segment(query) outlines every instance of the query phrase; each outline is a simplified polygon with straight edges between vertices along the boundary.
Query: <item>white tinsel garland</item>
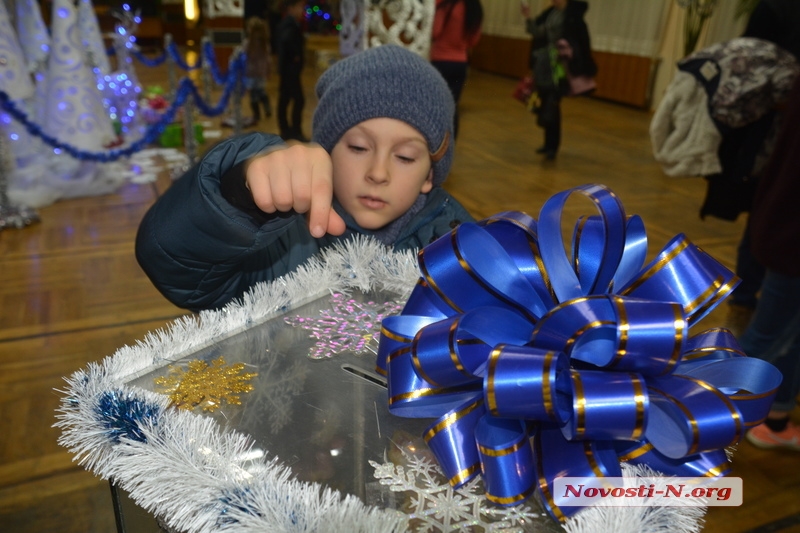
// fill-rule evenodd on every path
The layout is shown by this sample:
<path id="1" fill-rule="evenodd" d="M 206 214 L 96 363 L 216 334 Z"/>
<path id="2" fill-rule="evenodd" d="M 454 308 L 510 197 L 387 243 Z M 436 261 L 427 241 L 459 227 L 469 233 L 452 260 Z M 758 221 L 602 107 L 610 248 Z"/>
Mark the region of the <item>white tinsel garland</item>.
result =
<path id="1" fill-rule="evenodd" d="M 367 506 L 356 497 L 341 494 L 316 484 L 296 481 L 289 469 L 267 458 L 254 459 L 249 453 L 254 443 L 248 435 L 222 429 L 214 419 L 169 407 L 168 397 L 124 384 L 134 377 L 163 366 L 213 343 L 329 293 L 378 290 L 390 291 L 405 299 L 420 277 L 414 253 L 395 253 L 372 239 L 358 238 L 325 251 L 292 274 L 270 283 L 258 284 L 240 300 L 217 311 L 206 311 L 176 320 L 167 328 L 151 332 L 133 346 L 121 347 L 116 353 L 69 376 L 55 426 L 62 430 L 59 440 L 86 469 L 126 490 L 138 505 L 159 517 L 168 527 L 187 532 L 237 531 L 302 533 L 311 532 L 334 532 L 395 533 L 408 529 L 408 517 L 399 512 Z M 564 524 L 569 533 L 592 532 L 661 531 L 698 532 L 704 508 L 587 508 Z M 626 467 L 626 475 L 647 479 L 652 473 L 638 467 Z"/>

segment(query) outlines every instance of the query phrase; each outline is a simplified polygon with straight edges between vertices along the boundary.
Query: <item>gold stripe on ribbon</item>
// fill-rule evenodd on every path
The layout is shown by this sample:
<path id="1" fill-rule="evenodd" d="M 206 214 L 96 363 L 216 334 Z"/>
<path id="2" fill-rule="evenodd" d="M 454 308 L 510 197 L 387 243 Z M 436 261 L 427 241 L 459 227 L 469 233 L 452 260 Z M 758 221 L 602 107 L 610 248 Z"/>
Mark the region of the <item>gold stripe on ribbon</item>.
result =
<path id="1" fill-rule="evenodd" d="M 502 498 L 486 493 L 486 498 L 494 503 L 501 505 L 510 505 L 523 500 L 527 499 L 535 490 L 535 483 L 525 491 L 521 493 L 514 496 Z"/>
<path id="2" fill-rule="evenodd" d="M 485 447 L 481 445 L 478 445 L 479 451 L 483 454 L 490 457 L 500 457 L 514 453 L 523 447 L 523 446 L 527 441 L 527 439 L 523 439 L 514 444 L 506 448 L 500 449 L 494 449 Z"/>
<path id="3" fill-rule="evenodd" d="M 462 418 L 466 416 L 483 404 L 483 400 L 479 398 L 463 409 L 449 415 L 443 420 L 428 430 L 423 436 L 424 440 L 427 442 L 431 440 L 435 435 L 444 429 L 456 423 Z"/>
<path id="4" fill-rule="evenodd" d="M 487 225 L 503 221 L 517 226 L 524 230 L 526 239 L 533 256 L 543 283 L 553 302 L 557 302 L 558 300 L 546 269 L 543 262 L 536 238 L 531 234 L 531 230 L 522 223 L 515 219 L 508 217 L 499 217 L 495 216 L 489 221 Z"/>
<path id="5" fill-rule="evenodd" d="M 461 320 L 461 316 L 458 319 L 453 321 L 449 329 L 448 340 L 448 346 L 451 360 L 455 368 L 464 375 L 468 377 L 473 377 L 473 375 L 466 370 L 459 358 L 457 353 L 455 335 Z"/>
<path id="6" fill-rule="evenodd" d="M 672 401 L 683 413 L 690 424 L 692 432 L 692 442 L 689 451 L 684 455 L 691 455 L 697 452 L 699 445 L 699 430 L 697 421 L 687 407 L 673 396 L 668 394 L 664 391 L 653 387 L 649 387 L 654 391 L 662 395 Z M 679 378 L 683 376 L 675 376 Z"/>
<path id="7" fill-rule="evenodd" d="M 625 454 L 618 456 L 618 459 L 623 462 L 626 462 L 637 458 L 648 453 L 654 449 L 654 446 L 648 442 L 629 452 Z"/>
<path id="8" fill-rule="evenodd" d="M 475 272 L 462 255 L 457 244 L 457 239 L 458 227 L 451 232 L 450 240 L 453 251 L 462 269 L 484 290 L 499 300 L 512 307 L 517 310 L 533 323 L 537 322 L 537 318 L 526 308 L 522 305 L 506 297 L 498 292 L 492 287 L 483 281 Z"/>
<path id="9" fill-rule="evenodd" d="M 725 471 L 729 469 L 729 464 L 727 461 L 719 465 L 716 465 L 705 472 L 704 475 L 708 477 L 718 477 L 722 475 Z"/>
<path id="10" fill-rule="evenodd" d="M 473 390 L 467 387 L 453 387 L 449 388 L 431 388 L 419 389 L 409 392 L 393 396 L 387 401 L 391 404 L 411 399 L 416 399 L 428 397 L 434 397 L 438 395 L 466 392 Z"/>
<path id="11" fill-rule="evenodd" d="M 617 327 L 619 338 L 618 347 L 614 358 L 610 365 L 613 366 L 627 353 L 627 344 L 629 336 L 630 325 L 625 307 L 622 298 L 616 295 L 613 295 L 612 299 L 617 311 L 619 318 L 619 323 Z"/>
<path id="12" fill-rule="evenodd" d="M 676 376 L 693 382 L 717 396 L 728 408 L 736 426 L 736 432 L 732 441 L 724 447 L 726 447 L 736 443 L 740 440 L 744 433 L 743 422 L 738 409 L 733 405 L 729 398 L 715 387 L 702 380 L 687 376 L 680 375 L 682 376 Z"/>
<path id="13" fill-rule="evenodd" d="M 728 397 L 732 400 L 743 401 L 749 401 L 764 398 L 776 393 L 777 387 L 769 391 L 759 394 L 733 394 Z"/>
<path id="14" fill-rule="evenodd" d="M 591 447 L 592 442 L 586 439 L 583 443 L 584 449 L 584 454 L 593 472 L 598 479 L 602 479 L 606 477 L 607 473 L 604 473 L 596 459 L 593 451 Z"/>
<path id="15" fill-rule="evenodd" d="M 682 358 L 684 361 L 688 361 L 699 358 L 704 357 L 710 353 L 718 351 L 726 352 L 742 356 L 747 356 L 744 352 L 731 347 L 715 346 L 706 346 L 684 353 Z"/>
<path id="16" fill-rule="evenodd" d="M 454 310 L 459 313 L 463 313 L 463 311 L 438 287 L 428 271 L 425 263 L 424 254 L 425 249 L 423 247 L 418 254 L 418 262 L 422 274 L 428 286 L 448 305 Z"/>
<path id="17" fill-rule="evenodd" d="M 633 380 L 634 398 L 636 406 L 636 419 L 635 428 L 631 435 L 631 440 L 637 440 L 641 438 L 644 432 L 645 410 L 645 386 L 637 374 L 630 374 Z"/>
<path id="18" fill-rule="evenodd" d="M 675 248 L 666 254 L 646 271 L 642 274 L 638 280 L 619 293 L 622 295 L 626 295 L 632 292 L 647 281 L 665 267 L 670 262 L 689 246 L 689 241 L 685 238 L 684 238 L 676 244 Z"/>
<path id="19" fill-rule="evenodd" d="M 410 352 L 411 350 L 411 346 L 404 346 L 390 353 L 387 357 L 387 362 L 390 362 L 397 358 Z"/>
<path id="20" fill-rule="evenodd" d="M 486 396 L 489 412 L 495 416 L 499 416 L 497 409 L 497 404 L 495 386 L 495 380 L 496 368 L 499 357 L 505 345 L 504 344 L 500 344 L 493 349 L 489 357 L 487 377 L 488 375 Z"/>
<path id="21" fill-rule="evenodd" d="M 579 253 L 580 241 L 583 230 L 585 226 L 588 221 L 589 217 L 585 216 L 580 216 L 576 228 L 575 233 L 575 237 L 576 249 L 574 250 L 573 259 L 574 261 L 573 268 L 579 280 L 580 278 L 580 266 Z"/>
<path id="22" fill-rule="evenodd" d="M 429 383 L 440 387 L 443 386 L 442 384 L 437 382 L 428 376 L 424 371 L 420 362 L 417 351 L 418 341 L 422 332 L 421 328 L 417 333 L 412 343 L 411 348 L 412 360 L 412 364 L 418 376 L 424 380 Z"/>
<path id="23" fill-rule="evenodd" d="M 708 288 L 701 293 L 697 298 L 685 305 L 684 310 L 687 315 L 691 315 L 697 310 L 701 309 L 701 305 L 715 293 L 717 293 L 723 286 L 724 279 L 723 276 L 718 276 L 711 284 Z"/>
<path id="24" fill-rule="evenodd" d="M 473 338 L 469 339 L 457 339 L 456 342 L 457 345 L 469 345 L 486 344 L 483 340 L 476 338 Z"/>
<path id="25" fill-rule="evenodd" d="M 456 475 L 449 479 L 450 486 L 456 486 L 464 482 L 473 476 L 480 468 L 480 463 L 476 463 L 456 474 Z"/>
<path id="26" fill-rule="evenodd" d="M 380 333 L 384 336 L 392 340 L 397 342 L 410 343 L 413 339 L 409 337 L 403 336 L 397 333 L 391 331 L 382 325 Z"/>
<path id="27" fill-rule="evenodd" d="M 687 324 L 684 318 L 682 307 L 678 303 L 673 303 L 672 306 L 674 314 L 674 330 L 675 330 L 673 350 L 666 368 L 662 374 L 663 375 L 671 373 L 681 358 L 681 347 L 684 336 L 683 332 Z"/>
<path id="28" fill-rule="evenodd" d="M 734 289 L 740 280 L 740 278 L 734 276 L 730 281 L 721 286 L 716 295 L 698 310 L 696 316 L 701 316 L 709 309 L 715 306 L 720 301 L 728 296 Z M 690 320 L 690 325 L 695 321 Z"/>
<path id="29" fill-rule="evenodd" d="M 577 414 L 577 418 L 575 432 L 575 438 L 582 438 L 585 432 L 586 400 L 583 387 L 579 373 L 574 370 L 570 370 L 575 391 L 575 409 Z"/>
<path id="30" fill-rule="evenodd" d="M 542 375 L 542 400 L 548 415 L 555 419 L 556 418 L 554 405 L 552 401 L 552 395 L 553 385 L 550 381 L 550 373 L 553 361 L 556 356 L 556 352 L 550 351 L 545 356 L 545 360 Z"/>
<path id="31" fill-rule="evenodd" d="M 547 480 L 544 475 L 543 452 L 540 440 L 538 436 L 532 438 L 537 462 L 538 484 L 543 497 L 548 504 L 551 511 L 555 518 L 563 523 L 566 522 L 567 518 L 555 503 L 553 495 Z"/>

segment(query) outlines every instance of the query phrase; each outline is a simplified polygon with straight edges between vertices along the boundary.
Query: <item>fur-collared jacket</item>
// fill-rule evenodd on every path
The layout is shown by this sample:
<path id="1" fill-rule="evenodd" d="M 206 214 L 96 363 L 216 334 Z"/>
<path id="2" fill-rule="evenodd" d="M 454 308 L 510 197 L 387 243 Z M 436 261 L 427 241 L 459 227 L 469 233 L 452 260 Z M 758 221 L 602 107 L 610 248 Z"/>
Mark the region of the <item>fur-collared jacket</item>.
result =
<path id="1" fill-rule="evenodd" d="M 218 308 L 241 296 L 256 283 L 273 280 L 292 271 L 326 247 L 358 234 L 369 235 L 373 232 L 360 228 L 348 213 L 336 209 L 348 225 L 345 234 L 337 237 L 328 235 L 318 240 L 311 236 L 305 217 L 294 213 L 272 215 L 253 211 L 254 203 L 249 207 L 236 199 L 236 192 L 223 192 L 222 177 L 229 181 L 239 168 L 242 184 L 244 162 L 267 149 L 284 143 L 278 136 L 261 133 L 251 133 L 225 140 L 213 148 L 191 169 L 173 183 L 144 216 L 136 237 L 136 256 L 140 265 L 159 291 L 176 306 L 193 310 Z M 420 249 L 460 224 L 475 220 L 453 197 L 440 187 L 435 187 L 427 196 L 423 207 L 413 215 L 394 241 L 393 250 Z"/>

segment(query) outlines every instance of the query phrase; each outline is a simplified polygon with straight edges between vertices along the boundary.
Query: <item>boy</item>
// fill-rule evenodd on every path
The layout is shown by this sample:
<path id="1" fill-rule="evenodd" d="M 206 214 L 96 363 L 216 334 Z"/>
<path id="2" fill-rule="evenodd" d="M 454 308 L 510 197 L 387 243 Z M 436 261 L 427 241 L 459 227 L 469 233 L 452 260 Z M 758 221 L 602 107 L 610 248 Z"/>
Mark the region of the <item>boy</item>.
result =
<path id="1" fill-rule="evenodd" d="M 257 282 L 270 281 L 293 270 L 324 247 L 355 234 L 369 235 L 397 250 L 420 249 L 461 223 L 474 220 L 456 200 L 440 187 L 449 172 L 453 155 L 453 99 L 446 82 L 428 61 L 399 46 L 385 45 L 358 53 L 333 65 L 320 78 L 315 89 L 319 100 L 313 119 L 313 144 L 284 145 L 278 136 L 253 133 L 225 140 L 208 152 L 195 167 L 177 180 L 145 215 L 136 238 L 137 260 L 158 289 L 176 305 L 194 310 L 217 308 L 242 295 Z"/>

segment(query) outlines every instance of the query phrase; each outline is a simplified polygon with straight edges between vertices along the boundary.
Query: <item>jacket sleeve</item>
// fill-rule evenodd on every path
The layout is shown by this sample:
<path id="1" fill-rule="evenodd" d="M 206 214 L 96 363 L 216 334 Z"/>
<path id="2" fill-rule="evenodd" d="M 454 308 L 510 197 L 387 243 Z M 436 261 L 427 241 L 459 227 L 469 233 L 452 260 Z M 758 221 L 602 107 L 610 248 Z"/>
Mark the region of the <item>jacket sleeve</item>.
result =
<path id="1" fill-rule="evenodd" d="M 572 75 L 593 77 L 596 76 L 598 70 L 592 54 L 591 45 L 591 40 L 588 27 L 583 18 L 582 14 L 571 13 L 565 21 L 564 33 L 564 37 L 569 43 L 572 49 L 572 56 L 568 63 L 568 67 Z"/>
<path id="2" fill-rule="evenodd" d="M 270 280 L 287 272 L 316 249 L 316 243 L 307 231 L 302 217 L 292 214 L 256 219 L 226 200 L 220 191 L 220 178 L 230 169 L 251 157 L 282 142 L 277 136 L 253 133 L 223 141 L 207 153 L 195 166 L 174 182 L 146 213 L 139 227 L 136 239 L 136 257 L 141 267 L 161 293 L 177 306 L 194 310 L 218 307 L 241 295 L 256 282 Z M 295 241 L 304 250 L 302 257 L 290 258 Z"/>

